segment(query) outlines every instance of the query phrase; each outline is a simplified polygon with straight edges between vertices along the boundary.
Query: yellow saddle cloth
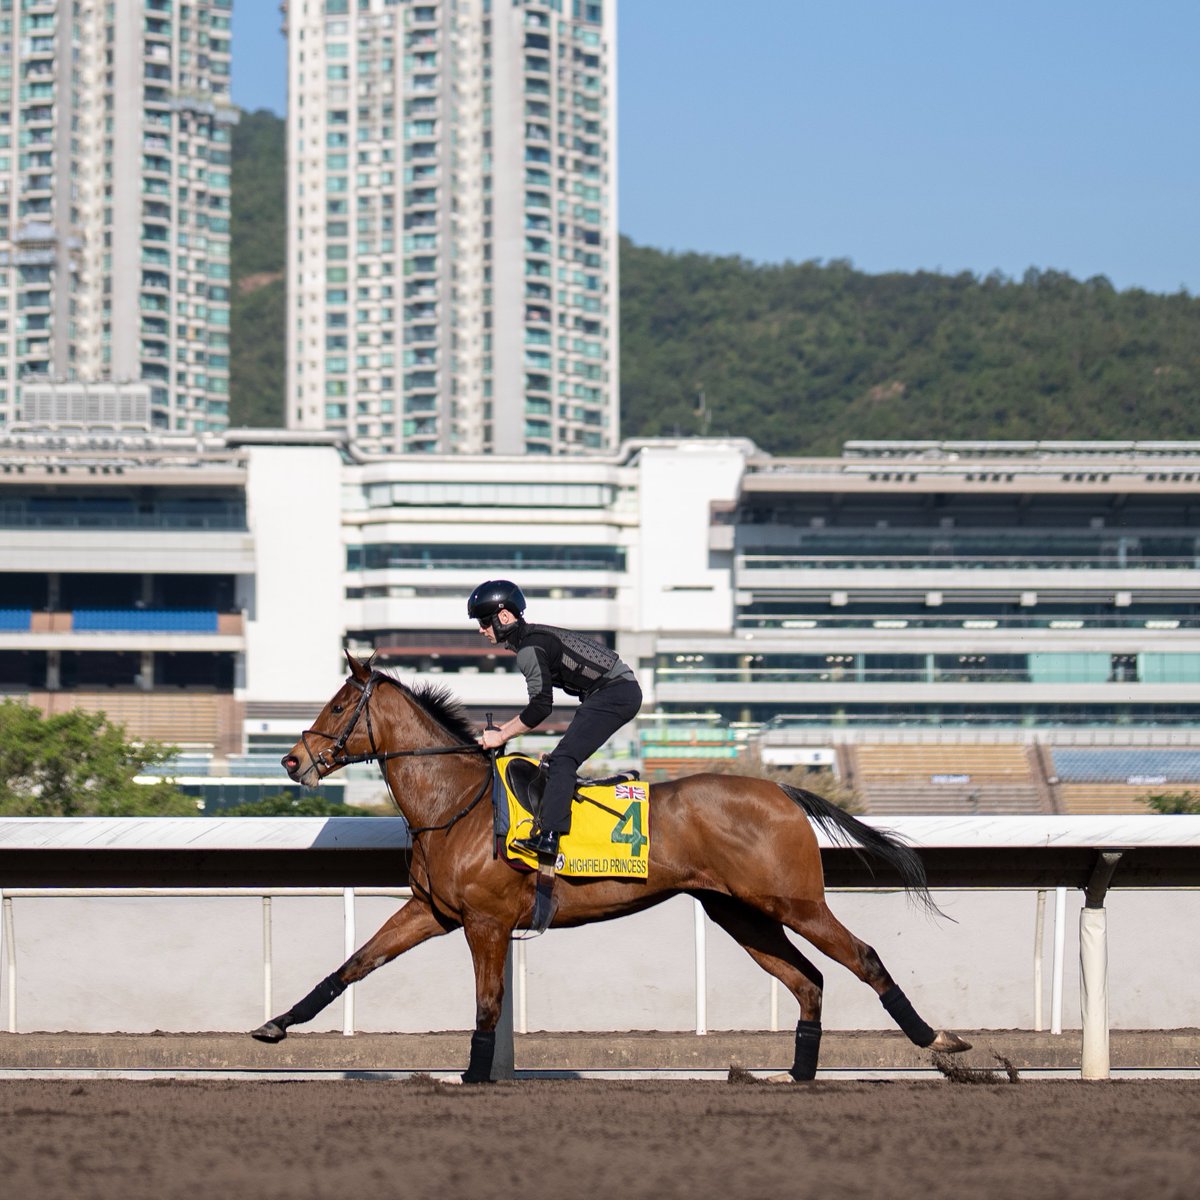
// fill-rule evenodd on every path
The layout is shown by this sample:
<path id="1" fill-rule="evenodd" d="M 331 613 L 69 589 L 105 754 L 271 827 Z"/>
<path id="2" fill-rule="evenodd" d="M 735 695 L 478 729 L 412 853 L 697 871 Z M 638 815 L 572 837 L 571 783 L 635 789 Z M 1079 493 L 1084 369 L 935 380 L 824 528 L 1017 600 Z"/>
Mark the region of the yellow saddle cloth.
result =
<path id="1" fill-rule="evenodd" d="M 561 838 L 557 874 L 573 877 L 646 878 L 650 842 L 650 785 L 642 781 L 634 780 L 599 786 L 585 786 L 577 790 L 573 801 L 571 831 Z M 524 756 L 501 756 L 497 761 L 497 770 L 503 783 L 507 813 L 499 814 L 506 858 L 536 868 L 536 857 L 513 847 L 513 839 L 529 835 L 533 825 L 533 815 L 515 793 L 509 778 L 510 767 L 518 763 L 518 771 L 528 774 L 532 760 Z M 507 829 L 502 828 L 507 815 Z"/>

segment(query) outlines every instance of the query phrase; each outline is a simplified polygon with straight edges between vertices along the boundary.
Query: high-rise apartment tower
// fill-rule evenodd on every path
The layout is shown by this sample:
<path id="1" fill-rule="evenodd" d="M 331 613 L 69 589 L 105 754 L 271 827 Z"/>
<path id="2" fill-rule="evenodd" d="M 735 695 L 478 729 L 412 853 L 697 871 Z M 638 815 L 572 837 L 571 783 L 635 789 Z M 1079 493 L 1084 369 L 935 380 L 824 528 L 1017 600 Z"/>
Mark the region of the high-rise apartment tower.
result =
<path id="1" fill-rule="evenodd" d="M 614 447 L 618 439 L 615 0 L 289 0 L 285 7 L 289 46 L 289 328 L 287 421 L 291 427 L 340 429 L 376 450 L 404 452 L 583 453 Z"/>
<path id="2" fill-rule="evenodd" d="M 226 426 L 229 394 L 230 142 L 235 113 L 229 99 L 231 0 L 5 0 L 0 5 L 0 422 L 21 419 L 21 389 L 24 383 L 138 381 L 149 384 L 151 420 L 160 427 L 190 431 Z"/>

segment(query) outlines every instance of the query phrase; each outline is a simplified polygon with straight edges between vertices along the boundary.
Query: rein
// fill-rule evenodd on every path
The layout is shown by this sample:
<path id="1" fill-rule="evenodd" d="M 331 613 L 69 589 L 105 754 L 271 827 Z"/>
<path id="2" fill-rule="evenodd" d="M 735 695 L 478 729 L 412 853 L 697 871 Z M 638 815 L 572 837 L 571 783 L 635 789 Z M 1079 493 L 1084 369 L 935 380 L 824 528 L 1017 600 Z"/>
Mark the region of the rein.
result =
<path id="1" fill-rule="evenodd" d="M 389 760 L 405 757 L 417 757 L 456 754 L 489 754 L 484 748 L 476 744 L 391 750 L 379 750 L 376 745 L 369 702 L 376 684 L 381 680 L 393 683 L 397 681 L 375 670 L 365 684 L 352 678 L 348 681 L 360 689 L 362 693 L 345 727 L 336 735 L 315 729 L 304 730 L 300 739 L 314 761 L 335 768 L 366 762 L 377 762 L 390 793 L 391 787 L 384 765 Z M 410 836 L 449 829 L 473 810 L 490 790 L 493 782 L 489 774 L 479 791 L 466 807 L 441 824 L 422 827 L 409 827 Z M 371 750 L 365 753 L 349 755 L 342 752 L 359 721 L 365 713 L 367 734 Z M 333 743 L 332 747 L 314 753 L 307 740 L 310 736 L 325 738 Z"/>
<path id="2" fill-rule="evenodd" d="M 414 838 L 418 835 L 430 832 L 447 830 L 474 810 L 491 789 L 493 781 L 490 775 L 485 778 L 480 790 L 467 806 L 442 824 L 422 827 L 409 827 L 409 836 Z"/>
<path id="3" fill-rule="evenodd" d="M 450 747 L 418 748 L 405 750 L 387 751 L 375 751 L 358 755 L 338 755 L 328 760 L 338 767 L 370 761 L 383 762 L 400 757 L 441 755 L 461 753 L 483 753 L 482 747 L 463 746 Z"/>
<path id="4" fill-rule="evenodd" d="M 369 703 L 376 684 L 381 680 L 395 684 L 396 681 L 375 670 L 365 684 L 351 678 L 348 682 L 361 690 L 361 696 L 344 728 L 337 735 L 314 729 L 304 730 L 300 739 L 314 761 L 334 768 L 371 761 L 378 762 L 383 773 L 383 762 L 397 758 L 465 753 L 482 754 L 488 753 L 478 744 L 467 744 L 445 747 L 430 747 L 388 751 L 377 749 Z M 368 739 L 371 748 L 369 752 L 356 755 L 346 755 L 343 751 L 359 720 L 365 713 Z M 311 736 L 324 738 L 334 743 L 330 749 L 314 752 L 307 739 Z"/>

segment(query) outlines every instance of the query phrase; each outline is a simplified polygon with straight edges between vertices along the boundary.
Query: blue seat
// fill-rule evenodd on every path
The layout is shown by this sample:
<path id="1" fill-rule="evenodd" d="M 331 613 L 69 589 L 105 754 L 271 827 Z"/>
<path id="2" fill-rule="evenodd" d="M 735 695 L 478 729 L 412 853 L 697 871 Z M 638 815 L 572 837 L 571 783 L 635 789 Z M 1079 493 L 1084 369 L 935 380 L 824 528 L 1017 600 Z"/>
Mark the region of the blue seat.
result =
<path id="1" fill-rule="evenodd" d="M 13 608 L 0 608 L 0 630 L 22 632 L 27 631 L 31 628 L 32 610 L 27 608 L 23 609 Z"/>
<path id="2" fill-rule="evenodd" d="M 1056 775 L 1064 782 L 1109 782 L 1124 783 L 1130 780 L 1159 780 L 1169 783 L 1200 783 L 1200 750 L 1165 748 L 1095 748 L 1061 747 L 1053 749 L 1052 754 Z"/>
<path id="3" fill-rule="evenodd" d="M 134 631 L 141 632 L 214 633 L 218 632 L 218 614 L 216 609 L 153 609 L 119 608 L 104 609 L 76 608 L 73 612 L 73 627 L 75 631 L 90 632 Z"/>

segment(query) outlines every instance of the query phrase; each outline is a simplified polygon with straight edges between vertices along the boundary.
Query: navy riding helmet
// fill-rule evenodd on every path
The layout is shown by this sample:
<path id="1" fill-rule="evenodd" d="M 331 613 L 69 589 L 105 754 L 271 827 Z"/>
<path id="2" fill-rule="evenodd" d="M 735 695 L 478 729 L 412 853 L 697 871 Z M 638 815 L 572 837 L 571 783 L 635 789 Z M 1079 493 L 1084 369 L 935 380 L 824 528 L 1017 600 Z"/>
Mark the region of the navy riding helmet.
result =
<path id="1" fill-rule="evenodd" d="M 469 598 L 467 606 L 468 617 L 473 621 L 482 622 L 490 619 L 492 629 L 498 641 L 503 640 L 513 627 L 506 628 L 499 622 L 498 615 L 503 608 L 520 618 L 525 611 L 526 601 L 521 589 L 514 583 L 508 580 L 488 580 L 476 587 Z"/>

